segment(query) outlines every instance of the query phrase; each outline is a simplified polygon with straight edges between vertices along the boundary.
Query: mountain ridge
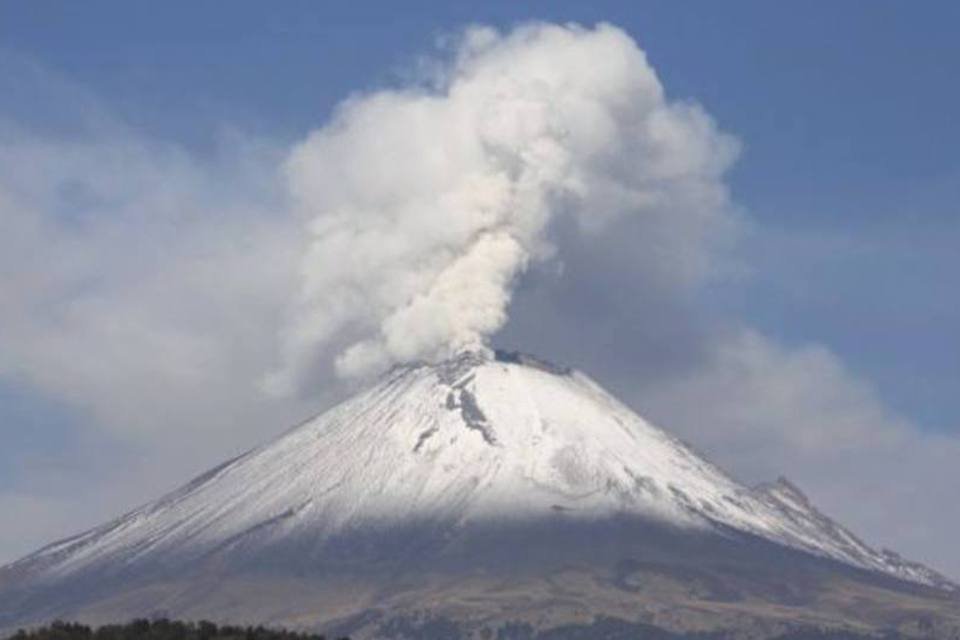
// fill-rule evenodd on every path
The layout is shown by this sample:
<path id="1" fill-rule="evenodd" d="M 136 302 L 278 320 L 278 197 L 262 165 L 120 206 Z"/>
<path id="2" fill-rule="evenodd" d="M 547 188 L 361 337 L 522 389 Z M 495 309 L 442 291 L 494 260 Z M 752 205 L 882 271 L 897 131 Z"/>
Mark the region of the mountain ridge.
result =
<path id="1" fill-rule="evenodd" d="M 418 363 L 395 367 L 369 389 L 259 447 L 218 466 L 163 497 L 102 526 L 48 546 L 0 570 L 0 594 L 17 603 L 15 612 L 0 613 L 0 627 L 62 614 L 103 617 L 165 611 L 204 614 L 231 611 L 245 601 L 267 621 L 307 625 L 352 618 L 390 603 L 393 613 L 427 610 L 472 612 L 477 625 L 498 619 L 479 604 L 454 603 L 428 586 L 435 581 L 467 601 L 496 602 L 497 609 L 521 616 L 529 614 L 484 592 L 493 578 L 540 593 L 545 576 L 566 571 L 577 588 L 574 609 L 627 615 L 638 592 L 629 575 L 668 585 L 643 596 L 651 602 L 671 602 L 670 589 L 684 589 L 683 598 L 721 620 L 727 615 L 713 602 L 735 592 L 751 602 L 772 587 L 793 603 L 793 587 L 769 571 L 780 564 L 810 584 L 843 584 L 865 594 L 888 590 L 921 606 L 949 606 L 957 587 L 935 571 L 870 547 L 815 508 L 801 491 L 784 479 L 752 489 L 742 486 L 676 438 L 643 420 L 582 373 L 522 354 L 469 352 L 438 364 Z M 268 584 L 283 594 L 295 584 L 308 598 L 294 616 L 274 595 L 243 596 Z M 559 604 L 541 615 L 557 624 L 581 619 Z M 352 585 L 358 603 L 343 600 L 343 585 Z M 532 610 L 541 610 L 542 601 L 526 592 Z M 745 581 L 730 570 L 760 577 Z"/>

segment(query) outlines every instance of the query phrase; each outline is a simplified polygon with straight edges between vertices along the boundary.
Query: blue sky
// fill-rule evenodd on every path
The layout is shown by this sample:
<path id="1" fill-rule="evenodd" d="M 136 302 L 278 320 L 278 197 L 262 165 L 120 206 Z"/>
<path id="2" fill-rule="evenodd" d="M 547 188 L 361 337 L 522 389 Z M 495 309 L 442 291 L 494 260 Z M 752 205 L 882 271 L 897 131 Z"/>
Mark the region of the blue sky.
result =
<path id="1" fill-rule="evenodd" d="M 956 31 L 960 9 L 955 2 L 934 2 L 731 3 L 621 2 L 480 3 L 444 2 L 320 4 L 312 2 L 156 3 L 35 1 L 0 5 L 0 122 L 62 145 L 103 125 L 125 141 L 130 130 L 146 146 L 170 153 L 177 174 L 210 161 L 214 180 L 231 161 L 222 158 L 238 131 L 251 144 L 280 150 L 326 122 L 336 104 L 350 94 L 404 83 L 420 57 L 438 38 L 475 22 L 508 29 L 523 20 L 611 22 L 629 33 L 645 51 L 671 99 L 696 101 L 743 149 L 726 180 L 745 223 L 735 254 L 736 274 L 698 290 L 688 321 L 711 334 L 732 323 L 748 325 L 788 353 L 814 345 L 829 351 L 850 378 L 872 390 L 888 419 L 912 431 L 960 438 L 960 305 L 955 284 L 960 268 L 960 124 L 960 87 L 952 77 L 960 52 Z M 204 444 L 194 456 L 125 491 L 115 490 L 144 459 L 175 454 L 113 429 L 98 430 L 102 417 L 83 394 L 32 379 L 1 349 L 0 396 L 0 488 L 27 505 L 25 496 L 47 501 L 48 507 L 24 507 L 25 518 L 36 512 L 37 526 L 0 541 L 0 561 L 71 531 L 74 520 L 44 516 L 62 502 L 80 502 L 71 490 L 105 496 L 82 526 L 146 498 L 219 458 L 281 430 L 282 425 L 246 428 L 226 445 Z M 960 560 L 929 534 L 875 533 L 958 574 Z M 699 443 L 697 432 L 657 389 L 629 399 L 636 405 L 650 403 L 657 418 L 680 424 L 684 436 Z M 632 387 L 623 366 L 585 357 L 563 353 L 620 390 Z M 850 501 L 816 485 L 816 471 L 792 470 L 823 504 L 845 511 Z M 322 401 L 262 409 L 252 415 L 267 421 L 294 419 Z M 104 215 L 82 189 L 64 200 L 77 205 L 59 213 L 65 218 Z M 750 466 L 716 446 L 721 461 L 748 476 Z M 25 467 L 35 466 L 60 470 L 42 482 Z M 879 517 L 864 513 L 854 524 L 878 528 Z M 189 422 L 215 410 L 212 406 L 181 414 Z M 119 469 L 108 478 L 96 467 L 109 460 Z M 507 328 L 507 340 L 524 335 L 521 328 Z M 936 479 L 958 485 L 960 473 Z"/>

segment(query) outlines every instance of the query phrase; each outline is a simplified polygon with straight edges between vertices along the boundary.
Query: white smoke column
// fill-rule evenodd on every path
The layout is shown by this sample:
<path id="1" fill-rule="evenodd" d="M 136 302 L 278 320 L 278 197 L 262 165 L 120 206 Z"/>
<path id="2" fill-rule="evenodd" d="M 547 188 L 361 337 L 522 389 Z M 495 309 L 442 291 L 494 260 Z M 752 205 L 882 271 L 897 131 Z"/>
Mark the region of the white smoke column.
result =
<path id="1" fill-rule="evenodd" d="M 284 338 L 284 365 L 268 380 L 273 389 L 291 391 L 301 386 L 319 359 L 333 351 L 339 375 L 364 375 L 399 361 L 439 359 L 464 349 L 479 349 L 505 323 L 514 280 L 530 263 L 550 256 L 549 221 L 559 215 L 575 216 L 586 233 L 625 215 L 640 215 L 680 204 L 707 217 L 727 203 L 721 176 L 736 154 L 736 142 L 721 133 L 696 105 L 667 103 L 661 86 L 645 55 L 625 32 L 606 24 L 592 28 L 538 24 L 521 27 L 505 35 L 486 27 L 467 30 L 433 85 L 381 91 L 347 100 L 331 121 L 294 148 L 286 171 L 295 207 L 309 222 L 310 245 L 303 260 L 301 293 Z"/>

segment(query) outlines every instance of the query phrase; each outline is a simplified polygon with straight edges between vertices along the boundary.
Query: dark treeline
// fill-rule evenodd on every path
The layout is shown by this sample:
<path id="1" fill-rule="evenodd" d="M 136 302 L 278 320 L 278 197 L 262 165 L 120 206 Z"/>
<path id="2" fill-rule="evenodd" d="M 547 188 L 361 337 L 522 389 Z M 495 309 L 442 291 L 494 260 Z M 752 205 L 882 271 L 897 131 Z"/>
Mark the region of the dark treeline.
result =
<path id="1" fill-rule="evenodd" d="M 193 622 L 172 621 L 167 619 L 147 620 L 140 619 L 126 624 L 107 625 L 94 628 L 82 624 L 66 622 L 54 622 L 49 625 L 28 630 L 19 630 L 14 635 L 9 636 L 9 640 L 327 640 L 326 636 L 322 635 L 261 627 L 218 625 L 207 621 Z"/>
<path id="2" fill-rule="evenodd" d="M 326 636 L 271 628 L 227 625 L 218 625 L 204 621 L 194 623 L 159 619 L 150 621 L 138 620 L 125 624 L 108 625 L 95 628 L 75 623 L 55 622 L 47 626 L 17 632 L 7 640 L 326 640 Z M 491 640 L 597 640 L 601 639 L 634 640 L 731 640 L 742 637 L 735 632 L 708 632 L 678 633 L 640 623 L 601 618 L 588 625 L 571 625 L 540 632 L 525 623 L 508 624 L 492 632 L 480 634 Z M 415 625 L 411 621 L 390 623 L 381 629 L 383 636 L 391 638 L 416 638 L 422 640 L 452 640 L 469 636 L 453 621 L 441 619 L 419 620 Z M 879 633 L 858 632 L 850 630 L 801 627 L 778 635 L 774 640 L 905 640 L 906 637 L 894 631 Z"/>

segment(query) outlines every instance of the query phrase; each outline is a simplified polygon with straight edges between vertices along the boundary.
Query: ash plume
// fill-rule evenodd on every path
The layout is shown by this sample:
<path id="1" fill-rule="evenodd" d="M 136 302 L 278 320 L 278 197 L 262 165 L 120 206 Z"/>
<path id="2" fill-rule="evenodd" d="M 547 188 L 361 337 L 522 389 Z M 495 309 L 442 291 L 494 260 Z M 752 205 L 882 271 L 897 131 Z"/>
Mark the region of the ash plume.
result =
<path id="1" fill-rule="evenodd" d="M 402 361 L 439 359 L 466 349 L 484 349 L 489 337 L 504 325 L 517 278 L 531 265 L 555 257 L 549 229 L 558 217 L 569 216 L 580 233 L 588 235 L 623 217 L 649 215 L 676 206 L 705 217 L 720 215 L 728 200 L 721 176 L 737 154 L 737 141 L 719 132 L 710 118 L 696 105 L 668 100 L 643 51 L 626 33 L 612 26 L 583 27 L 532 24 L 504 34 L 488 28 L 471 28 L 457 39 L 428 82 L 356 96 L 342 103 L 329 123 L 311 134 L 288 155 L 285 173 L 294 208 L 304 220 L 309 242 L 301 264 L 299 294 L 283 334 L 282 366 L 268 378 L 268 387 L 280 392 L 296 391 L 320 359 L 333 356 L 339 376 L 363 376 Z"/>

